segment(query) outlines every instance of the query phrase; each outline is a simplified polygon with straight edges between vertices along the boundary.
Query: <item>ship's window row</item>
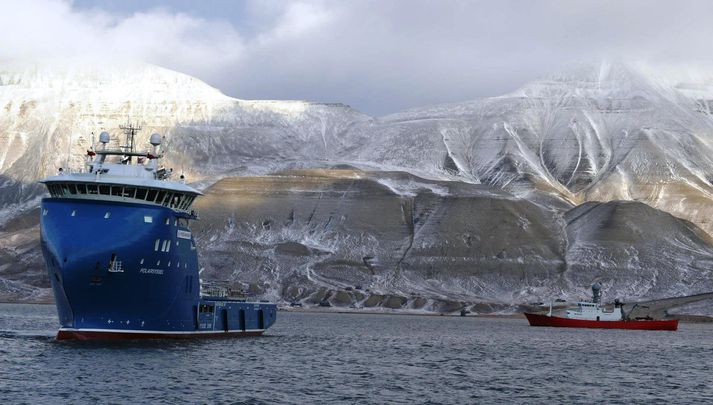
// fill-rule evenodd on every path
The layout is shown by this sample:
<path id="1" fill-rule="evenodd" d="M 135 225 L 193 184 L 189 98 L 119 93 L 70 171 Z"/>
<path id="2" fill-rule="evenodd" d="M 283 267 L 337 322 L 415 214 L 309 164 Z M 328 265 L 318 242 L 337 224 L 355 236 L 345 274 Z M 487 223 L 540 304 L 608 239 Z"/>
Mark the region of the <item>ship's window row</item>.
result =
<path id="1" fill-rule="evenodd" d="M 46 185 L 52 197 L 62 197 L 76 195 L 107 195 L 135 199 L 162 205 L 166 207 L 187 211 L 194 200 L 196 196 L 180 192 L 176 192 L 159 189 L 129 186 L 115 185 L 104 185 L 76 183 L 55 183 Z"/>

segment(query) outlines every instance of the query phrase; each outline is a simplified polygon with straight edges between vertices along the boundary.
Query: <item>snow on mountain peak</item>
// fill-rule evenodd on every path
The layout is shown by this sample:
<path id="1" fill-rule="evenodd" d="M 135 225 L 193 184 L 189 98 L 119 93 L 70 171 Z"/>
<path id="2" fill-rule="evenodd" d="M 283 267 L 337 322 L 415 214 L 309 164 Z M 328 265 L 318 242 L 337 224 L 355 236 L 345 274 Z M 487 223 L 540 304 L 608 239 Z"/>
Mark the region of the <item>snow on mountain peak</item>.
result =
<path id="1" fill-rule="evenodd" d="M 58 66 L 29 66 L 19 70 L 0 69 L 0 86 L 2 86 L 2 95 L 9 93 L 17 94 L 24 91 L 29 95 L 40 92 L 60 92 L 63 99 L 75 102 L 102 100 L 108 101 L 114 99 L 123 101 L 134 100 L 144 100 L 148 98 L 207 100 L 218 100 L 225 97 L 221 92 L 190 76 L 153 65 L 141 64 L 112 65 L 108 66 L 94 65 L 70 65 L 62 64 Z"/>

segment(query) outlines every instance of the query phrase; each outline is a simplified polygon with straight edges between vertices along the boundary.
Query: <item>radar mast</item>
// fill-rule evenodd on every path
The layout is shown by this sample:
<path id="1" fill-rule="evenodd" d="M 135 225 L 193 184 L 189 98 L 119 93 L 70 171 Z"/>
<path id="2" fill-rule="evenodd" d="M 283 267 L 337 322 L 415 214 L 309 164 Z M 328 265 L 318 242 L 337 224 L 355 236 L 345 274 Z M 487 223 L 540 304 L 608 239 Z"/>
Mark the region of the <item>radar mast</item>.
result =
<path id="1" fill-rule="evenodd" d="M 134 151 L 134 144 L 135 146 L 134 138 L 137 132 L 141 130 L 141 126 L 133 124 L 129 120 L 126 125 L 120 125 L 120 129 L 122 129 L 126 137 L 125 145 L 120 145 L 120 147 L 124 153 L 128 153 L 122 159 L 122 164 L 132 164 L 132 155 L 131 155 Z"/>

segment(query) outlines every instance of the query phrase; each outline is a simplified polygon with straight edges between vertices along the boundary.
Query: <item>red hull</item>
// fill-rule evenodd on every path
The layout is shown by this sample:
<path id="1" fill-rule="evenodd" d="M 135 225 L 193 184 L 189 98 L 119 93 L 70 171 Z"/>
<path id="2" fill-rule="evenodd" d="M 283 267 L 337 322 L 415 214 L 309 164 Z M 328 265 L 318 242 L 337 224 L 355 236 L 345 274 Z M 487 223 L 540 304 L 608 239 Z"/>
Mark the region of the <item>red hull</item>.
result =
<path id="1" fill-rule="evenodd" d="M 677 330 L 678 324 L 678 320 L 641 320 L 619 321 L 603 321 L 583 320 L 573 319 L 529 313 L 524 313 L 531 326 L 567 327 L 578 328 L 593 328 L 616 329 L 643 330 L 662 330 L 673 331 Z"/>
<path id="2" fill-rule="evenodd" d="M 242 337 L 262 336 L 263 331 L 244 331 L 217 332 L 203 333 L 205 332 L 193 333 L 147 332 L 137 332 L 93 331 L 71 330 L 59 330 L 56 339 L 59 340 L 125 340 L 148 339 L 192 339 L 215 338 Z"/>

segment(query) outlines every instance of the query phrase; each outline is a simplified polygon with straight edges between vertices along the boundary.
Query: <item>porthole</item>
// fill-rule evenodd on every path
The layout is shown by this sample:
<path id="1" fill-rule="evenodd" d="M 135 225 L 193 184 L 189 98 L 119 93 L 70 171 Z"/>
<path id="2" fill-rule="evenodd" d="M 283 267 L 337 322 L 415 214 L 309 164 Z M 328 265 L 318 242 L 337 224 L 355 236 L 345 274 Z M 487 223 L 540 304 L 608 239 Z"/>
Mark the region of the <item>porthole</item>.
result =
<path id="1" fill-rule="evenodd" d="M 106 212 L 104 216 L 105 219 L 109 219 L 111 215 L 111 213 L 110 212 Z"/>
<path id="2" fill-rule="evenodd" d="M 76 210 L 72 210 L 71 215 L 72 217 L 76 216 Z"/>
<path id="3" fill-rule="evenodd" d="M 144 215 L 144 222 L 147 223 L 152 223 L 153 221 L 153 220 L 152 216 L 150 216 L 146 215 L 145 217 Z"/>

